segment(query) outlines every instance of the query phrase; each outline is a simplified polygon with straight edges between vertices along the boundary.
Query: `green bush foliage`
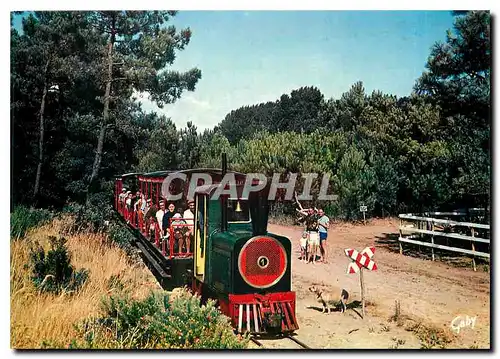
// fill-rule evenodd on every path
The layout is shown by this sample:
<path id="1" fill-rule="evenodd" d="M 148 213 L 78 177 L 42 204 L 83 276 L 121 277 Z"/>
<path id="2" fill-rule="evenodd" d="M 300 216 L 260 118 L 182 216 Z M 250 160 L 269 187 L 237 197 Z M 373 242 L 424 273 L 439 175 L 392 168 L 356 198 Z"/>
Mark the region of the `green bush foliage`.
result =
<path id="1" fill-rule="evenodd" d="M 125 225 L 118 220 L 118 216 L 112 207 L 113 199 L 112 195 L 100 191 L 99 193 L 91 194 L 85 204 L 81 204 L 73 202 L 69 203 L 63 208 L 63 212 L 74 216 L 75 220 L 73 226 L 70 230 L 72 232 L 83 231 L 98 232 L 102 231 L 107 232 L 109 240 L 128 252 L 132 250 L 131 244 L 134 240 L 134 236 Z"/>
<path id="2" fill-rule="evenodd" d="M 81 288 L 87 279 L 89 274 L 88 270 L 82 268 L 77 272 L 71 264 L 71 255 L 65 246 L 66 240 L 64 237 L 57 238 L 53 236 L 49 237 L 51 249 L 46 253 L 40 245 L 36 244 L 34 249 L 30 253 L 31 260 L 33 267 L 32 280 L 36 288 L 43 292 L 60 293 L 61 291 L 70 292 L 74 292 Z"/>
<path id="3" fill-rule="evenodd" d="M 16 206 L 10 215 L 10 235 L 11 239 L 21 239 L 26 235 L 27 231 L 48 222 L 53 216 L 51 212 L 45 209 L 40 209 L 30 208 L 23 206 Z"/>
<path id="4" fill-rule="evenodd" d="M 228 318 L 217 309 L 214 302 L 210 300 L 204 305 L 200 305 L 200 298 L 184 291 L 170 295 L 165 292 L 153 292 L 143 300 L 134 300 L 123 294 L 111 296 L 103 301 L 102 312 L 98 318 L 89 319 L 77 326 L 78 332 L 83 339 L 73 341 L 69 347 L 82 349 L 101 348 L 126 349 L 152 348 L 189 349 L 241 349 L 246 348 L 249 339 L 234 335 Z"/>

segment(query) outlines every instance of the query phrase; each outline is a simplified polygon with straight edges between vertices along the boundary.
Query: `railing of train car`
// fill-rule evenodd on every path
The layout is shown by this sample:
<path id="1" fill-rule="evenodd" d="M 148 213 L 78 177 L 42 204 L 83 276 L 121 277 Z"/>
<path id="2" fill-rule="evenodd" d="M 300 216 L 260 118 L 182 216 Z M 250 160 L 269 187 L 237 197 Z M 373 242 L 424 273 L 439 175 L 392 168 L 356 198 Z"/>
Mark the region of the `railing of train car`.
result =
<path id="1" fill-rule="evenodd" d="M 145 214 L 139 209 L 129 210 L 124 202 L 118 201 L 118 211 L 129 224 L 140 231 L 143 236 L 150 240 L 154 237 L 154 245 L 161 250 L 163 256 L 171 258 L 178 257 L 188 257 L 192 256 L 190 245 L 194 240 L 193 234 L 194 224 L 194 219 L 190 218 L 175 218 L 174 221 L 183 223 L 169 223 L 168 236 L 163 235 L 156 217 L 144 218 Z M 187 244 L 185 232 L 190 231 L 190 236 L 189 247 Z M 184 243 L 187 251 L 182 251 Z M 183 228 L 188 230 L 179 230 Z"/>

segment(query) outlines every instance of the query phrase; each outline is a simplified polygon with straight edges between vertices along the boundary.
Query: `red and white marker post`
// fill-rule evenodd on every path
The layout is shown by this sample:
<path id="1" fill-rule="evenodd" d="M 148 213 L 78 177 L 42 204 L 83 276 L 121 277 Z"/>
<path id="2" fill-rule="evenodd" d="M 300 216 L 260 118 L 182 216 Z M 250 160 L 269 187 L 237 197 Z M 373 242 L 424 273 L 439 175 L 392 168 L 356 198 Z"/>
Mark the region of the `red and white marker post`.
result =
<path id="1" fill-rule="evenodd" d="M 372 271 L 377 270 L 377 266 L 375 262 L 371 259 L 373 256 L 375 251 L 375 247 L 367 247 L 360 253 L 354 249 L 345 249 L 345 255 L 353 260 L 347 267 L 347 274 L 360 273 L 361 298 L 362 300 L 362 312 L 363 320 L 365 317 L 365 297 L 364 288 L 363 269 L 367 269 Z"/>

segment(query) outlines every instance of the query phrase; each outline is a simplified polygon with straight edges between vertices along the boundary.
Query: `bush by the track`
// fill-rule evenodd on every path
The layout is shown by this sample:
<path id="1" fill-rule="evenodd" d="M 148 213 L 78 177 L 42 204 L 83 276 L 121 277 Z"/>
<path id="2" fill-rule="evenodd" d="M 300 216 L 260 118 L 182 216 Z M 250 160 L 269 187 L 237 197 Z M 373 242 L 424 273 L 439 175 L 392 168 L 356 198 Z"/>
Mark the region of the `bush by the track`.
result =
<path id="1" fill-rule="evenodd" d="M 94 348 L 123 349 L 159 348 L 180 349 L 243 349 L 247 347 L 248 338 L 234 335 L 228 318 L 217 309 L 214 302 L 210 300 L 204 305 L 200 305 L 200 298 L 182 290 L 175 290 L 172 294 L 162 291 L 151 292 L 149 296 L 142 300 L 134 300 L 124 295 L 111 296 L 104 301 L 100 315 L 96 318 L 87 320 L 78 326 L 80 335 L 85 340 L 75 340 L 71 343 L 70 348 L 88 349 Z"/>

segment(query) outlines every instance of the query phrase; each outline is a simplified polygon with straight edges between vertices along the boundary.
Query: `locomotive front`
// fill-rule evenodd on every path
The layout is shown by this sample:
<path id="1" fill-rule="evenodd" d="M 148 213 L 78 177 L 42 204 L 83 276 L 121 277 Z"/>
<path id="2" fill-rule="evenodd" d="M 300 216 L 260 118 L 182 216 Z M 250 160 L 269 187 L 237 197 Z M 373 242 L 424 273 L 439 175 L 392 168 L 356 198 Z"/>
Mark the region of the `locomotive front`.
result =
<path id="1" fill-rule="evenodd" d="M 232 270 L 235 274 L 233 292 L 229 297 L 230 313 L 239 332 L 246 330 L 254 333 L 275 332 L 291 332 L 298 329 L 295 313 L 295 293 L 291 291 L 291 244 L 288 238 L 271 234 L 254 236 L 248 239 L 239 240 L 234 247 L 234 260 Z M 243 323 L 247 326 L 244 330 Z"/>

